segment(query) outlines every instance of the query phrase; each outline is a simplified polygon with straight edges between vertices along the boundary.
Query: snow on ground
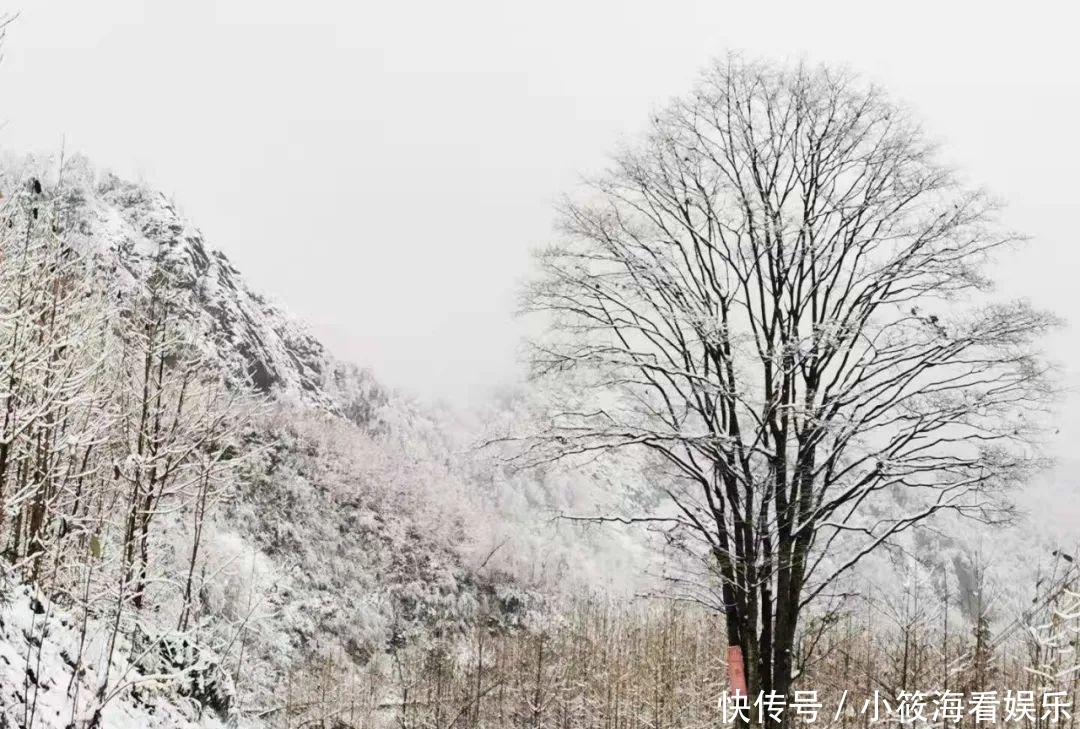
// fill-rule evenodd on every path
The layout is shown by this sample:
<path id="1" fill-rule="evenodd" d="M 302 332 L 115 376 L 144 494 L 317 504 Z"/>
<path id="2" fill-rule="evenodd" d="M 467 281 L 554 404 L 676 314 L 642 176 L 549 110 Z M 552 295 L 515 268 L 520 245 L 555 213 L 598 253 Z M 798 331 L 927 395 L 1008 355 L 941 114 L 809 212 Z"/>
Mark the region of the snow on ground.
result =
<path id="1" fill-rule="evenodd" d="M 88 619 L 80 658 L 81 619 L 37 596 L 28 587 L 20 586 L 0 592 L 4 604 L 0 605 L 0 729 L 81 729 L 92 726 L 92 717 L 102 702 L 95 697 L 102 678 L 108 646 L 109 626 L 97 619 Z M 123 640 L 117 643 L 99 726 L 103 729 L 216 729 L 228 727 L 255 729 L 261 724 L 238 717 L 225 717 L 178 693 L 183 681 L 165 671 L 148 676 L 132 665 L 130 644 Z"/>

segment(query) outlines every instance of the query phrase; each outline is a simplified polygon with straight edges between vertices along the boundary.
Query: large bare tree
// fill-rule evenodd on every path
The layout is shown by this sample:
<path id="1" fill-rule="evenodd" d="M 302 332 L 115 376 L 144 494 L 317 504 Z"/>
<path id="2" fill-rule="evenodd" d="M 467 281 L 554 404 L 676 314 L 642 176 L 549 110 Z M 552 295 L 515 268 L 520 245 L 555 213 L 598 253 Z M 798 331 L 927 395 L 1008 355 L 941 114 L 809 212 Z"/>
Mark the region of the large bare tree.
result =
<path id="1" fill-rule="evenodd" d="M 1051 396 L 1050 379 L 1035 345 L 1055 319 L 1021 302 L 996 300 L 985 272 L 992 251 L 1019 239 L 998 227 L 995 204 L 980 192 L 967 189 L 937 159 L 935 148 L 900 106 L 850 74 L 803 66 L 787 68 L 727 59 L 709 68 L 694 92 L 655 117 L 644 140 L 616 156 L 613 166 L 564 207 L 560 242 L 539 252 L 539 273 L 526 291 L 527 310 L 545 312 L 553 326 L 535 345 L 531 355 L 538 376 L 577 372 L 580 398 L 560 411 L 524 450 L 531 462 L 643 448 L 665 462 L 675 478 L 659 482 L 670 509 L 639 515 L 704 548 L 721 588 L 729 643 L 742 649 L 749 691 L 789 691 L 801 612 L 866 555 L 938 512 L 949 511 L 989 521 L 1002 516 L 1001 490 L 1025 478 L 1036 463 L 1038 424 Z"/>

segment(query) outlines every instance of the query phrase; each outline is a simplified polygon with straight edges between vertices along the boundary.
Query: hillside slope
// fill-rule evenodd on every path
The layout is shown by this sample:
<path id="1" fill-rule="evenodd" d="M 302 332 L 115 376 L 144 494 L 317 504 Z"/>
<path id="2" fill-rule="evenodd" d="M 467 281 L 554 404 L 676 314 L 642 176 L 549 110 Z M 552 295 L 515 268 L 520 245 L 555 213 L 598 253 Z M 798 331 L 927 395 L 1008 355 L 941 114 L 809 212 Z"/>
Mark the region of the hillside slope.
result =
<path id="1" fill-rule="evenodd" d="M 207 507 L 182 489 L 166 497 L 147 543 L 151 576 L 134 612 L 107 595 L 81 597 L 81 581 L 98 589 L 103 570 L 116 570 L 123 591 L 123 571 L 98 560 L 118 559 L 124 526 L 111 521 L 110 508 L 103 504 L 101 521 L 69 536 L 63 520 L 80 509 L 77 489 L 70 504 L 58 502 L 57 563 L 79 578 L 55 584 L 59 612 L 84 615 L 91 626 L 112 622 L 111 613 L 122 613 L 118 667 L 137 658 L 136 637 L 174 629 L 179 614 L 191 640 L 221 652 L 220 675 L 235 678 L 239 712 L 275 712 L 292 700 L 293 678 L 334 665 L 339 677 L 365 671 L 386 678 L 386 657 L 397 651 L 440 642 L 450 646 L 480 618 L 507 629 L 522 624 L 538 596 L 507 573 L 476 558 L 490 540 L 481 539 L 495 515 L 481 494 L 470 492 L 454 448 L 418 406 L 383 389 L 364 369 L 335 361 L 303 325 L 249 287 L 224 255 L 209 248 L 201 235 L 163 195 L 96 170 L 83 158 L 66 162 L 60 184 L 46 162 L 22 157 L 0 166 L 0 195 L 18 205 L 48 205 L 56 211 L 59 257 L 73 250 L 89 261 L 112 311 L 105 312 L 110 327 L 129 327 L 130 305 L 155 280 L 167 287 L 171 315 L 198 350 L 206 378 L 221 377 L 255 393 L 238 446 L 244 465 L 234 481 L 213 492 L 206 524 L 193 532 L 190 525 Z M 50 698 L 56 685 L 70 683 L 48 657 L 71 651 L 63 626 L 45 631 L 40 639 Z M 139 457 L 107 430 L 99 437 L 120 455 L 101 469 L 129 471 Z M 26 713 L 34 698 L 22 690 L 3 697 L 10 714 Z M 140 703 L 128 689 L 116 697 L 116 710 L 139 716 Z M 15 577 L 12 620 L 26 621 Z M 176 587 L 185 572 L 194 588 L 191 604 Z M 28 654 L 18 652 L 18 634 L 0 640 L 25 664 Z M 6 509 L 5 520 L 20 525 L 22 506 Z M 103 678 L 87 674 L 83 693 L 94 691 Z M 107 415 L 109 422 L 123 423 L 120 411 Z"/>
<path id="2" fill-rule="evenodd" d="M 208 651 L 182 669 L 163 660 L 152 651 L 134 649 L 125 640 L 115 648 L 117 659 L 111 667 L 111 692 L 99 695 L 105 654 L 109 651 L 107 627 L 93 618 L 86 624 L 28 587 L 8 584 L 4 602 L 0 607 L 0 727 L 33 727 L 37 729 L 66 729 L 73 726 L 96 726 L 113 729 L 222 729 L 227 726 L 255 729 L 262 724 L 228 713 L 236 694 L 229 675 L 216 672 L 218 658 Z"/>

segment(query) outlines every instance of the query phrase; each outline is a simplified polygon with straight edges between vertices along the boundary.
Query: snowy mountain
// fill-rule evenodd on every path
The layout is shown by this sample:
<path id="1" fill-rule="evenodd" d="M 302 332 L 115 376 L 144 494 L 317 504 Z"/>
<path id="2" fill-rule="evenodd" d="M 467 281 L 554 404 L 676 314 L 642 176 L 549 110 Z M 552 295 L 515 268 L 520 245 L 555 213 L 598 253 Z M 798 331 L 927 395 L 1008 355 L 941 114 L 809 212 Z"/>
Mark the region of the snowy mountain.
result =
<path id="1" fill-rule="evenodd" d="M 123 670 L 154 684 L 153 671 L 142 671 L 133 635 L 169 634 L 177 614 L 191 613 L 194 626 L 184 637 L 223 653 L 224 676 L 236 676 L 236 705 L 248 715 L 290 702 L 296 687 L 289 677 L 312 667 L 336 666 L 337 675 L 388 676 L 390 655 L 415 647 L 452 646 L 479 623 L 504 631 L 523 625 L 544 601 L 536 587 L 556 570 L 573 582 L 565 568 L 579 544 L 574 536 L 559 549 L 547 539 L 547 513 L 505 498 L 517 483 L 486 456 L 472 456 L 478 425 L 385 390 L 364 368 L 336 361 L 320 342 L 282 308 L 251 289 L 225 255 L 215 250 L 164 195 L 96 169 L 85 159 L 67 160 L 60 177 L 47 162 L 23 157 L 0 165 L 0 192 L 9 199 L 39 200 L 55 207 L 59 242 L 90 262 L 109 301 L 106 320 L 128 327 L 131 305 L 150 285 L 165 285 L 172 313 L 205 368 L 258 396 L 238 446 L 246 458 L 242 474 L 219 495 L 205 532 L 193 536 L 194 502 L 177 497 L 147 541 L 152 575 L 144 598 L 154 612 L 127 614 L 118 651 L 97 640 L 83 646 L 86 668 L 117 652 Z M 69 653 L 78 598 L 68 585 L 55 610 L 66 615 L 56 628 L 37 620 L 37 644 L 25 643 L 21 624 L 36 620 L 24 587 L 12 580 L 8 631 L 0 640 L 0 652 L 16 674 L 35 660 L 49 667 L 56 656 Z M 34 689 L 3 695 L 5 716 L 15 717 L 40 696 L 43 711 L 56 708 L 52 702 L 95 694 L 102 676 L 65 677 L 62 659 Z M 117 695 L 105 726 L 142 725 L 145 708 L 136 694 Z M 196 722 L 182 691 L 166 690 L 162 712 Z M 196 604 L 183 607 L 173 583 L 186 571 L 196 584 Z M 109 624 L 107 600 L 84 612 L 88 626 Z M 91 712 L 95 702 L 84 701 L 75 713 Z M 98 542 L 97 553 L 110 551 L 108 543 Z"/>
<path id="2" fill-rule="evenodd" d="M 366 370 L 334 360 L 308 329 L 273 301 L 251 289 L 224 253 L 209 246 L 201 233 L 164 194 L 96 169 L 82 157 L 66 160 L 58 183 L 68 239 L 84 251 L 99 256 L 121 290 L 145 279 L 155 264 L 167 266 L 175 286 L 181 289 L 186 303 L 185 319 L 199 322 L 209 335 L 205 341 L 222 363 L 236 363 L 258 391 L 346 416 L 359 423 L 371 418 L 373 409 L 386 400 L 386 394 Z M 57 178 L 57 171 L 45 160 L 30 158 L 8 159 L 0 170 L 0 190 L 15 190 L 29 178 Z"/>

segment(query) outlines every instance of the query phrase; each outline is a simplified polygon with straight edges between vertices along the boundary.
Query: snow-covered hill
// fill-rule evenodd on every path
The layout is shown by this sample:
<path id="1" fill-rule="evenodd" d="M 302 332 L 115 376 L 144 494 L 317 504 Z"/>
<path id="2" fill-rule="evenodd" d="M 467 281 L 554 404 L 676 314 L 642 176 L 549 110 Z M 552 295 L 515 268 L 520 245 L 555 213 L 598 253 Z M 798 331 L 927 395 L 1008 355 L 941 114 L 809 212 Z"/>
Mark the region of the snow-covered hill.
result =
<path id="1" fill-rule="evenodd" d="M 65 219 L 65 238 L 84 251 L 98 256 L 120 290 L 145 280 L 154 266 L 166 266 L 185 306 L 183 315 L 209 334 L 205 343 L 222 363 L 238 364 L 258 390 L 285 399 L 344 415 L 363 424 L 387 395 L 366 370 L 334 360 L 307 328 L 276 303 L 251 289 L 223 252 L 209 246 L 201 233 L 164 194 L 97 169 L 82 157 L 65 160 L 61 174 L 53 160 L 9 156 L 0 167 L 0 191 L 13 191 L 32 178 L 43 179 L 47 192 L 59 191 L 58 205 Z"/>
<path id="2" fill-rule="evenodd" d="M 419 644 L 450 647 L 478 621 L 512 631 L 543 603 L 538 587 L 555 572 L 573 584 L 575 543 L 552 544 L 544 536 L 550 525 L 544 497 L 524 506 L 505 495 L 519 485 L 491 459 L 471 455 L 478 425 L 385 390 L 365 369 L 336 361 L 305 327 L 277 305 L 250 289 L 238 272 L 162 194 L 98 171 L 84 159 L 67 160 L 61 176 L 48 160 L 7 159 L 0 168 L 0 193 L 9 198 L 22 194 L 30 180 L 41 180 L 44 198 L 58 210 L 60 240 L 94 261 L 121 321 L 126 299 L 165 270 L 170 303 L 206 362 L 228 380 L 237 376 L 265 399 L 243 434 L 249 459 L 243 478 L 221 495 L 199 551 L 192 635 L 201 646 L 223 650 L 224 676 L 236 676 L 237 705 L 259 711 L 275 711 L 303 686 L 305 674 L 332 665 L 341 677 L 363 671 L 385 678 L 387 655 Z M 32 696 L 22 689 L 3 696 L 10 715 L 26 713 L 37 695 L 43 711 L 82 715 L 94 706 L 56 691 L 61 684 L 85 697 L 97 690 L 103 678 L 89 671 L 73 682 L 62 656 L 71 654 L 72 617 L 81 607 L 70 589 L 43 618 L 30 608 L 24 588 L 16 586 L 7 621 L 19 628 L 0 639 L 0 652 L 22 667 L 30 656 L 20 642 L 24 626 L 37 620 L 41 633 L 31 659 L 43 664 L 42 683 Z M 165 511 L 149 543 L 155 573 L 182 575 L 192 552 L 192 503 L 179 500 Z M 170 629 L 180 610 L 175 582 L 160 578 L 146 589 L 149 606 L 119 635 Z M 138 692 L 120 690 L 104 715 L 104 726 L 157 725 L 137 717 L 151 714 Z M 89 633 L 105 635 L 109 602 L 86 600 Z M 128 640 L 118 643 L 116 671 L 126 672 L 140 650 Z M 194 714 L 173 706 L 175 690 L 157 714 L 189 722 Z"/>

